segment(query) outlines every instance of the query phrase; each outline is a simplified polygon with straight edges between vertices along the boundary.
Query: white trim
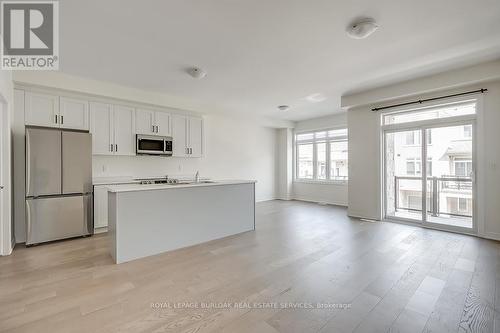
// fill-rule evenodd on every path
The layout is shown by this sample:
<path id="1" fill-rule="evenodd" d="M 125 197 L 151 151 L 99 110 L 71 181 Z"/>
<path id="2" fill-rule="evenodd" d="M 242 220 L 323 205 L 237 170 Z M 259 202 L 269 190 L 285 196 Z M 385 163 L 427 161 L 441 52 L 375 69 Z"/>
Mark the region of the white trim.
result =
<path id="1" fill-rule="evenodd" d="M 3 214 L 0 217 L 0 255 L 9 255 L 12 251 L 12 203 L 11 199 L 12 195 L 12 180 L 10 167 L 12 154 L 10 152 L 11 143 L 10 140 L 10 117 L 8 104 L 4 97 L 0 94 L 0 126 L 3 126 L 0 130 L 0 159 L 3 165 L 2 166 L 0 178 L 1 183 L 4 187 L 0 196 L 0 214 Z"/>
<path id="2" fill-rule="evenodd" d="M 299 197 L 295 197 L 291 200 L 298 201 L 313 203 L 320 205 L 332 205 L 341 207 L 346 208 L 348 207 L 348 205 L 344 203 L 339 202 L 329 201 L 328 202 L 324 201 L 321 202 L 309 199 L 307 199 Z"/>

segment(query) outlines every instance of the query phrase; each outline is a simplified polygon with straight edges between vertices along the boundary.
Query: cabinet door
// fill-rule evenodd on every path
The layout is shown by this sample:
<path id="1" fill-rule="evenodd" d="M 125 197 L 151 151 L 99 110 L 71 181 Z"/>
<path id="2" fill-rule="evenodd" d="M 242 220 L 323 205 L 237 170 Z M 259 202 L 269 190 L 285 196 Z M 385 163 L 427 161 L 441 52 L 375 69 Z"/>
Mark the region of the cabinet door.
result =
<path id="1" fill-rule="evenodd" d="M 136 111 L 136 128 L 135 133 L 138 134 L 146 134 L 150 135 L 155 133 L 155 129 L 153 128 L 154 124 L 155 112 L 150 110 L 138 109 Z"/>
<path id="2" fill-rule="evenodd" d="M 92 153 L 95 155 L 112 155 L 114 149 L 112 149 L 113 139 L 113 111 L 110 104 L 91 102 L 90 104 L 91 122 L 92 144 Z"/>
<path id="3" fill-rule="evenodd" d="M 26 92 L 25 97 L 25 125 L 31 125 L 49 127 L 59 127 L 59 97 L 52 95 L 38 93 Z"/>
<path id="4" fill-rule="evenodd" d="M 155 115 L 155 124 L 157 127 L 157 134 L 163 136 L 170 136 L 171 134 L 170 124 L 171 120 L 171 116 L 169 113 L 161 112 L 156 112 Z"/>
<path id="5" fill-rule="evenodd" d="M 114 133 L 115 155 L 128 155 L 126 156 L 136 155 L 135 142 L 135 109 L 131 107 L 115 105 L 113 108 L 114 112 Z"/>
<path id="6" fill-rule="evenodd" d="M 84 100 L 75 99 L 71 98 L 61 97 L 60 100 L 60 119 L 61 128 L 75 129 L 82 130 L 89 130 L 89 117 L 88 102 Z"/>
<path id="7" fill-rule="evenodd" d="M 172 115 L 172 127 L 173 149 L 173 156 L 180 157 L 187 156 L 187 117 L 179 115 Z"/>
<path id="8" fill-rule="evenodd" d="M 202 118 L 190 117 L 189 120 L 189 137 L 188 146 L 190 150 L 190 157 L 202 157 L 203 139 L 203 122 Z"/>
<path id="9" fill-rule="evenodd" d="M 94 189 L 94 228 L 100 228 L 108 226 L 108 191 L 106 186 L 95 186 Z"/>

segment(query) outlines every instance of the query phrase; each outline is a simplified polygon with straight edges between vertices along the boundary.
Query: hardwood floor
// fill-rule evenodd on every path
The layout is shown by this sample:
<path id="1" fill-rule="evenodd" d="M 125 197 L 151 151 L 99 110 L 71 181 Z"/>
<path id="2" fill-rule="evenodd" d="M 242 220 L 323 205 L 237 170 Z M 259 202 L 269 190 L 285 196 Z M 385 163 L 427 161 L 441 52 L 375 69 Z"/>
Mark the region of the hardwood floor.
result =
<path id="1" fill-rule="evenodd" d="M 318 332 L 500 332 L 500 243 L 467 236 L 390 223 L 364 222 L 346 217 L 346 209 L 300 202 L 271 201 L 258 204 L 256 231 L 114 266 L 108 253 L 105 234 L 28 248 L 17 247 L 11 256 L 0 258 L 0 332 Z"/>

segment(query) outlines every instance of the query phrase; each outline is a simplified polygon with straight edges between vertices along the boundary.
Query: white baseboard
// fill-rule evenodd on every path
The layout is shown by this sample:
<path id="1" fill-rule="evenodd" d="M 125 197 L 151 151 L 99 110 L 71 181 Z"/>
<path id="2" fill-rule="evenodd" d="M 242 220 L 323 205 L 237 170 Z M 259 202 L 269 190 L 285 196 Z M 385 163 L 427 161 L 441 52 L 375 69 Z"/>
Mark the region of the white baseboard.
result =
<path id="1" fill-rule="evenodd" d="M 292 199 L 289 200 L 295 200 L 299 201 L 315 203 L 320 204 L 334 205 L 337 206 L 346 207 L 347 209 L 347 204 L 342 202 L 328 201 L 322 201 L 320 202 L 315 200 L 311 200 L 306 198 L 295 197 Z"/>
<path id="2" fill-rule="evenodd" d="M 500 233 L 492 232 L 487 232 L 480 234 L 477 236 L 484 238 L 494 240 L 500 241 Z"/>
<path id="3" fill-rule="evenodd" d="M 108 231 L 108 227 L 98 227 L 100 228 L 95 228 L 94 230 L 94 234 L 98 234 L 107 232 Z"/>

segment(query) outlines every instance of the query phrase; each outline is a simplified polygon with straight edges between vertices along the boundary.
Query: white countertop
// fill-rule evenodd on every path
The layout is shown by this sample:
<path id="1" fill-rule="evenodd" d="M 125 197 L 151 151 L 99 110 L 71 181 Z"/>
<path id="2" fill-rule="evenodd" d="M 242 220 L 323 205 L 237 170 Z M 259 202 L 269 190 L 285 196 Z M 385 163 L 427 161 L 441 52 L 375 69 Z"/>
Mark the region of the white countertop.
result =
<path id="1" fill-rule="evenodd" d="M 138 177 L 124 176 L 109 176 L 107 177 L 94 177 L 93 180 L 93 185 L 103 185 L 122 184 L 126 184 L 139 183 L 139 181 L 135 179 Z"/>
<path id="2" fill-rule="evenodd" d="M 197 187 L 216 186 L 231 185 L 240 184 L 247 184 L 256 183 L 256 180 L 219 180 L 208 183 L 202 183 L 180 184 L 173 185 L 171 184 L 132 184 L 125 184 L 111 185 L 107 186 L 109 192 L 119 193 L 122 192 L 147 191 L 154 190 L 160 190 L 171 189 L 186 188 Z"/>

